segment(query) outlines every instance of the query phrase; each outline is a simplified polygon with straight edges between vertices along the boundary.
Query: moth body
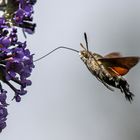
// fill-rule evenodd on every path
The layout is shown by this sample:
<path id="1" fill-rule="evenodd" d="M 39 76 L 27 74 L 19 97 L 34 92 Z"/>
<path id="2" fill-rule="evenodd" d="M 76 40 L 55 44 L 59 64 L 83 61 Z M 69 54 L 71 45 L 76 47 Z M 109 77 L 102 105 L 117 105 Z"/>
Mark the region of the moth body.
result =
<path id="1" fill-rule="evenodd" d="M 108 55 L 104 56 L 102 56 L 96 53 L 92 53 L 92 52 L 88 50 L 88 43 L 86 33 L 84 34 L 86 43 L 86 48 L 81 44 L 80 44 L 83 49 L 84 50 L 79 51 L 79 55 L 81 59 L 92 74 L 109 89 L 112 91 L 115 91 L 111 88 L 114 87 L 120 89 L 121 92 L 125 94 L 126 99 L 130 101 L 130 103 L 133 99 L 134 94 L 131 93 L 129 89 L 129 85 L 127 81 L 123 78 L 123 75 L 127 74 L 129 70 L 133 67 L 139 62 L 140 58 L 140 57 L 131 56 L 129 57 L 122 57 L 120 53 L 116 52 L 109 53 Z"/>
<path id="2" fill-rule="evenodd" d="M 87 67 L 92 74 L 101 82 L 109 89 L 113 91 L 114 91 L 110 86 L 117 88 L 118 88 L 122 91 L 121 92 L 125 94 L 126 99 L 130 101 L 132 100 L 134 95 L 130 92 L 129 87 L 129 85 L 125 79 L 120 75 L 113 73 L 113 75 L 112 75 L 109 70 L 108 72 L 108 67 L 104 66 L 100 60 L 104 58 L 104 57 L 100 55 L 95 53 L 87 52 L 84 50 L 79 52 L 80 57 Z"/>

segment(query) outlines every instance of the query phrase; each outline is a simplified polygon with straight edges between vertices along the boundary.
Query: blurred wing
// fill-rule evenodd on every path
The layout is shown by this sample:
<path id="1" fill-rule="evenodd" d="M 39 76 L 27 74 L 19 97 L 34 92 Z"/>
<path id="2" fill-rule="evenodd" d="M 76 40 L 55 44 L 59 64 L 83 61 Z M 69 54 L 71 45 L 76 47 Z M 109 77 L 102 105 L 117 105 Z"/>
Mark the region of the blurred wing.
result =
<path id="1" fill-rule="evenodd" d="M 111 58 L 122 57 L 122 55 L 118 52 L 114 52 L 110 53 L 104 56 L 104 58 Z"/>
<path id="2" fill-rule="evenodd" d="M 122 76 L 128 73 L 128 71 L 138 63 L 140 59 L 140 57 L 120 57 L 118 58 L 105 58 L 99 59 L 99 60 L 110 73 L 114 74 L 114 73 Z"/>

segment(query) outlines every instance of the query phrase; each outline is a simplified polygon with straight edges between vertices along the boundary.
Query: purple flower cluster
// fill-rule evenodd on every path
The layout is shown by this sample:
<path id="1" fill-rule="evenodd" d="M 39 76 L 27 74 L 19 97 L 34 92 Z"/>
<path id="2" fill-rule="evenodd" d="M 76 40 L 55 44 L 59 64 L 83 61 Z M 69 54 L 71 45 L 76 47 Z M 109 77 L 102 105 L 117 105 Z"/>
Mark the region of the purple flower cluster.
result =
<path id="1" fill-rule="evenodd" d="M 31 81 L 28 78 L 31 74 L 33 67 L 34 69 L 33 58 L 33 54 L 30 53 L 29 49 L 27 49 L 27 45 L 26 41 L 24 42 L 20 42 L 18 38 L 18 34 L 17 27 L 21 28 L 26 32 L 30 34 L 34 33 L 35 28 L 36 24 L 31 22 L 33 21 L 32 15 L 34 11 L 33 10 L 33 6 L 36 2 L 36 0 L 8 0 L 7 3 L 3 0 L 4 5 L 3 8 L 3 13 L 4 13 L 2 17 L 0 17 L 0 78 L 1 82 L 6 84 L 14 91 L 14 95 L 13 98 L 16 102 L 20 102 L 21 98 L 21 96 L 26 94 L 27 92 L 25 89 L 26 87 L 31 85 Z M 7 108 L 6 108 L 8 104 L 6 102 L 7 95 L 7 91 L 2 88 L 2 84 L 0 82 L 0 133 L 6 126 L 6 121 L 8 113 L 7 112 Z"/>
<path id="2" fill-rule="evenodd" d="M 36 0 L 8 0 L 6 8 L 4 15 L 5 16 L 7 21 L 8 21 L 10 26 L 15 26 L 23 28 L 24 31 L 29 33 L 30 34 L 34 33 L 34 32 L 36 25 L 37 24 L 33 23 L 32 24 L 33 18 L 32 16 L 34 12 L 33 10 L 33 6 L 36 2 Z"/>

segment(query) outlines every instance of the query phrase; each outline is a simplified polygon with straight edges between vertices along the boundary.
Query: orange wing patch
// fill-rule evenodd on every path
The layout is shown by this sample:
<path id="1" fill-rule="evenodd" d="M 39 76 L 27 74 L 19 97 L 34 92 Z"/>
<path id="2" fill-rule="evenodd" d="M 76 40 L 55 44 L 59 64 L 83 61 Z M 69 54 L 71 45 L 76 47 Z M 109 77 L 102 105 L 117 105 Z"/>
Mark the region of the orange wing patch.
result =
<path id="1" fill-rule="evenodd" d="M 117 74 L 122 76 L 128 73 L 129 70 L 125 68 L 119 67 L 111 67 L 111 70 Z"/>

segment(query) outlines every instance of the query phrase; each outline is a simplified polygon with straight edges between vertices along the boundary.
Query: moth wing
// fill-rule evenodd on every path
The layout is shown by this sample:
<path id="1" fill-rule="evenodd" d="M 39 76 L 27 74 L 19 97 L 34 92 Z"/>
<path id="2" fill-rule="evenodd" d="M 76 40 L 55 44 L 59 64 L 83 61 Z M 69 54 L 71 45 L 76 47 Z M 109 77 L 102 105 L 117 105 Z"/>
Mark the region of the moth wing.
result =
<path id="1" fill-rule="evenodd" d="M 113 75 L 113 74 L 117 74 L 122 76 L 128 73 L 128 71 L 138 63 L 140 59 L 140 57 L 117 57 L 119 58 L 115 57 L 117 58 L 103 58 L 99 59 L 100 63 L 101 61 L 102 63 L 107 70 Z"/>
<path id="2" fill-rule="evenodd" d="M 104 56 L 104 58 L 111 58 L 122 57 L 122 55 L 118 52 L 112 52 Z"/>
<path id="3" fill-rule="evenodd" d="M 127 74 L 129 70 L 124 68 L 118 67 L 108 67 L 107 69 L 109 73 L 113 76 L 119 75 L 117 76 L 121 75 L 122 76 Z"/>

